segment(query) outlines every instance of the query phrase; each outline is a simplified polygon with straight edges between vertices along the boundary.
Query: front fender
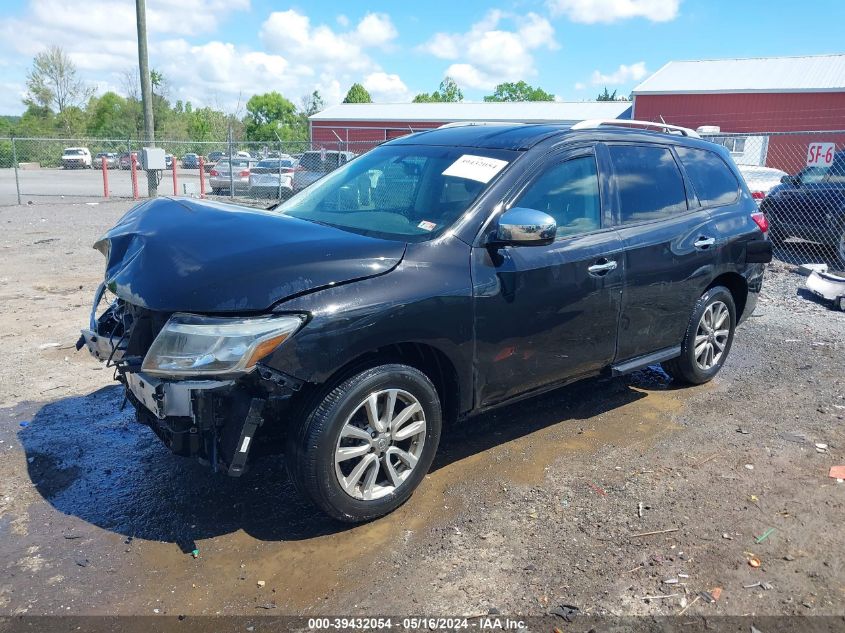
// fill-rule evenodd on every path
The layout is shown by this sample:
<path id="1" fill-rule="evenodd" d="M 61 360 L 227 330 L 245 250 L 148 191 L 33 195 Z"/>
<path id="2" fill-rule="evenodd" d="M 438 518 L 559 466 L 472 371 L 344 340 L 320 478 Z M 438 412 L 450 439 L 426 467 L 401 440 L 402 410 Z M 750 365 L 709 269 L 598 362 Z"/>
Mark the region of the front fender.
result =
<path id="1" fill-rule="evenodd" d="M 384 275 L 322 290 L 286 301 L 277 306 L 277 311 L 309 313 L 310 319 L 306 326 L 262 363 L 308 383 L 322 384 L 341 368 L 361 357 L 381 348 L 402 343 L 418 343 L 438 350 L 449 359 L 459 380 L 462 412 L 472 407 L 473 305 L 469 263 L 469 246 L 454 237 L 437 242 L 411 245 L 403 262 L 394 270 Z"/>

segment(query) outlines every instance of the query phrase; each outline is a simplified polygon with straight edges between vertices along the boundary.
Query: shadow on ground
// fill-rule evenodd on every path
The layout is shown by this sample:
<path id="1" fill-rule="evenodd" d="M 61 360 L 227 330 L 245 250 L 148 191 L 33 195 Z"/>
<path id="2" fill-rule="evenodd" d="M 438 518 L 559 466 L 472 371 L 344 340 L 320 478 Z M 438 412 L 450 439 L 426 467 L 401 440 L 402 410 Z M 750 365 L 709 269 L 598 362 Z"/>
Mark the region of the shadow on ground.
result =
<path id="1" fill-rule="evenodd" d="M 298 498 L 284 471 L 281 456 L 261 457 L 245 475 L 237 479 L 215 474 L 195 461 L 171 455 L 148 428 L 137 423 L 129 404 L 122 410 L 122 388 L 114 385 L 83 396 L 71 397 L 40 405 L 22 406 L 15 416 L 22 420 L 35 413 L 18 435 L 27 456 L 29 475 L 42 497 L 57 510 L 126 537 L 176 543 L 186 552 L 193 548 L 194 541 L 242 530 L 260 540 L 300 540 L 342 531 L 350 527 L 328 519 Z M 648 396 L 648 390 L 666 390 L 668 378 L 658 369 L 649 369 L 621 379 L 591 379 L 472 418 L 445 430 L 433 470 L 558 423 L 571 427 L 573 435 L 579 432 L 580 422 Z"/>

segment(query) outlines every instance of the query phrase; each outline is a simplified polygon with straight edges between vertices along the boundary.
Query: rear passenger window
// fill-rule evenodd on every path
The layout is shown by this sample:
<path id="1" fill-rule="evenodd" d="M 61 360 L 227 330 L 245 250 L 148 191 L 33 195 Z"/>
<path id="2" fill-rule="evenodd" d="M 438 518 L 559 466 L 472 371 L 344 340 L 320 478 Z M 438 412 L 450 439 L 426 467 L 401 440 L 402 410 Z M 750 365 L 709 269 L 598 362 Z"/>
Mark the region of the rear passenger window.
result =
<path id="1" fill-rule="evenodd" d="M 610 145 L 609 150 L 613 162 L 620 202 L 621 221 L 623 224 L 665 218 L 687 210 L 686 195 L 683 178 L 670 150 L 666 148 L 649 146 Z"/>
<path id="2" fill-rule="evenodd" d="M 563 237 L 588 232 L 601 228 L 601 204 L 596 164 L 593 155 L 568 160 L 551 167 L 529 185 L 515 205 L 542 211 L 554 218 L 557 224 L 557 237 Z"/>
<path id="3" fill-rule="evenodd" d="M 723 159 L 715 153 L 707 150 L 684 147 L 678 147 L 677 152 L 700 201 L 703 206 L 712 206 L 728 204 L 734 202 L 738 197 L 739 183 Z"/>

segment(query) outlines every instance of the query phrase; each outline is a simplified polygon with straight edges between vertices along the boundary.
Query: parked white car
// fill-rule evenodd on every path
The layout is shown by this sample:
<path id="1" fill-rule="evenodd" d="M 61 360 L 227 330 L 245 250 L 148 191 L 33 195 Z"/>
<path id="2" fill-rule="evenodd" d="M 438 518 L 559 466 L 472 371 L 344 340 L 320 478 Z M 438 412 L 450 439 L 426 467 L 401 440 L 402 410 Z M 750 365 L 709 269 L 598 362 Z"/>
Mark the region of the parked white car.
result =
<path id="1" fill-rule="evenodd" d="M 736 165 L 743 176 L 757 204 L 761 204 L 763 199 L 767 196 L 770 190 L 781 183 L 781 179 L 788 174 L 781 170 L 755 165 L 744 165 L 740 164 Z"/>
<path id="2" fill-rule="evenodd" d="M 281 158 L 270 158 L 259 161 L 250 171 L 248 196 L 252 197 L 278 199 L 286 199 L 293 194 L 293 181 L 296 162 L 293 158 L 284 154 Z"/>
<path id="3" fill-rule="evenodd" d="M 63 168 L 67 169 L 92 168 L 92 157 L 89 149 L 85 147 L 70 147 L 64 149 L 62 155 L 61 160 Z"/>

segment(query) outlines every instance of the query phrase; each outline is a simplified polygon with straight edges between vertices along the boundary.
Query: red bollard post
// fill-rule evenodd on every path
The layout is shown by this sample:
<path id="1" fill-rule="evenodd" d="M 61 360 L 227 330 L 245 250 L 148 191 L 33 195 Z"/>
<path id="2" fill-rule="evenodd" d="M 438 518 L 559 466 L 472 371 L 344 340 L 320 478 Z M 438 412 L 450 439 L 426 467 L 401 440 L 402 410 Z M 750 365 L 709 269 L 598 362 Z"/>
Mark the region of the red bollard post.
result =
<path id="1" fill-rule="evenodd" d="M 171 159 L 172 178 L 173 182 L 173 192 L 174 196 L 178 195 L 177 167 L 177 159 L 175 155 Z"/>
<path id="2" fill-rule="evenodd" d="M 200 198 L 205 198 L 205 180 L 204 159 L 201 155 L 199 158 L 199 165 L 200 187 Z"/>
<path id="3" fill-rule="evenodd" d="M 133 199 L 138 201 L 139 197 L 138 185 L 137 172 L 137 158 L 134 153 L 130 153 L 130 158 L 131 178 L 133 194 Z"/>
<path id="4" fill-rule="evenodd" d="M 101 156 L 101 163 L 103 182 L 104 198 L 107 199 L 109 198 L 109 192 L 108 169 L 108 162 L 106 156 Z"/>

